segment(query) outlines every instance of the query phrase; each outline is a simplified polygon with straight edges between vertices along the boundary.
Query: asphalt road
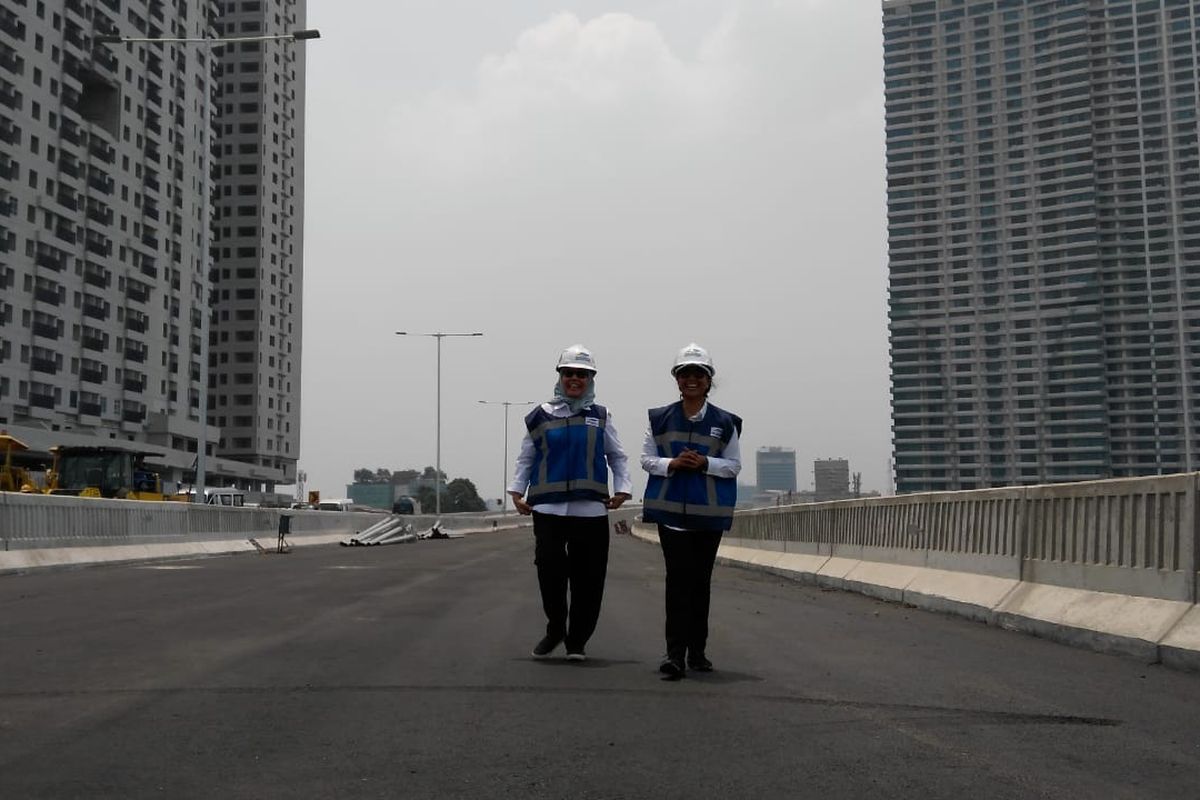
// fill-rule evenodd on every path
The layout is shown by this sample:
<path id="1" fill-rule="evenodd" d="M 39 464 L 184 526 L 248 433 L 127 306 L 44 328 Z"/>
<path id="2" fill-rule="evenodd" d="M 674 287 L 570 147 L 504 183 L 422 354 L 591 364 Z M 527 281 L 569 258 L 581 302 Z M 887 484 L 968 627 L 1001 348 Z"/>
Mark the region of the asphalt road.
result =
<path id="1" fill-rule="evenodd" d="M 674 683 L 660 682 L 656 668 L 662 648 L 662 564 L 656 547 L 625 537 L 613 541 L 604 610 L 586 663 L 532 661 L 527 654 L 542 632 L 529 532 L 372 548 L 310 547 L 285 556 L 245 556 L 0 577 L 0 798 L 80 797 L 683 798 L 731 797 L 1108 798 L 1200 798 L 1200 678 L 848 594 L 822 591 L 756 572 L 717 567 L 709 654 L 719 671 Z"/>

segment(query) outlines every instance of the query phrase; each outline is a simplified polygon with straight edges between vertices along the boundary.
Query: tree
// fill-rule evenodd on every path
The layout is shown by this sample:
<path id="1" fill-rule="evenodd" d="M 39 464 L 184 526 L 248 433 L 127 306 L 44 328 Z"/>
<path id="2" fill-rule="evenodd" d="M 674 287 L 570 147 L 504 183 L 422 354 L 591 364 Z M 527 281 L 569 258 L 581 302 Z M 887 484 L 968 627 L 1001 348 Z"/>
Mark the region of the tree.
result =
<path id="1" fill-rule="evenodd" d="M 479 497 L 475 485 L 468 479 L 460 478 L 449 482 L 442 493 L 442 512 L 449 513 L 475 511 L 486 511 L 486 503 Z M 416 498 L 421 505 L 422 513 L 434 513 L 437 508 L 435 490 L 432 486 L 422 486 L 417 489 Z"/>
<path id="2" fill-rule="evenodd" d="M 421 474 L 418 470 L 405 469 L 394 471 L 391 476 L 391 484 L 406 486 L 419 478 Z"/>
<path id="3" fill-rule="evenodd" d="M 457 512 L 480 511 L 486 510 L 486 503 L 480 498 L 473 482 L 465 478 L 459 478 L 452 481 L 447 485 L 445 495 L 448 502 L 444 503 L 444 507 L 451 511 Z"/>
<path id="4" fill-rule="evenodd" d="M 368 468 L 361 468 L 354 470 L 354 483 L 377 484 L 383 484 L 392 482 L 392 474 L 390 470 L 381 467 L 373 470 Z"/>
<path id="5" fill-rule="evenodd" d="M 424 479 L 432 481 L 439 471 L 432 466 L 426 466 L 421 476 Z M 443 471 L 440 473 L 442 482 L 446 481 L 447 477 L 446 473 Z"/>

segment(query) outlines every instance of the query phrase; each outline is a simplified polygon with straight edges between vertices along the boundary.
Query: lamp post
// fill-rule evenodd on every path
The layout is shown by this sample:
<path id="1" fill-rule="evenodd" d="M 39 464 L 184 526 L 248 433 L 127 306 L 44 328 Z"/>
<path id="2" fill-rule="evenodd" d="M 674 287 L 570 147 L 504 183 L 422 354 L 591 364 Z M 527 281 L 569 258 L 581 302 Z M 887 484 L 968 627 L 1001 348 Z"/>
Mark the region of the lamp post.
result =
<path id="1" fill-rule="evenodd" d="M 441 515 L 441 369 L 441 351 L 442 339 L 448 337 L 483 337 L 483 332 L 455 333 L 440 332 L 426 333 L 412 333 L 405 331 L 395 331 L 396 335 L 401 336 L 411 335 L 435 338 L 437 342 L 437 396 L 436 419 L 436 436 L 435 513 Z"/>
<path id="2" fill-rule="evenodd" d="M 209 332 L 211 308 L 209 289 L 211 278 L 211 250 L 212 134 L 216 118 L 211 100 L 212 53 L 227 43 L 281 41 L 291 43 L 321 38 L 317 29 L 305 29 L 283 34 L 221 38 L 209 37 L 129 37 L 112 34 L 98 34 L 92 37 L 94 45 L 134 44 L 170 44 L 195 45 L 206 49 L 208 54 L 203 68 L 203 117 L 205 122 L 200 139 L 202 159 L 202 195 L 201 263 L 202 309 L 200 340 L 200 376 L 198 398 L 199 429 L 194 485 L 195 501 L 205 503 L 207 450 L 209 361 Z"/>
<path id="3" fill-rule="evenodd" d="M 507 485 L 508 449 L 508 430 L 509 408 L 514 405 L 526 406 L 535 404 L 539 401 L 497 401 L 479 400 L 478 404 L 491 405 L 502 405 L 504 409 L 504 449 L 501 498 L 502 502 L 502 513 L 506 511 L 508 494 Z"/>

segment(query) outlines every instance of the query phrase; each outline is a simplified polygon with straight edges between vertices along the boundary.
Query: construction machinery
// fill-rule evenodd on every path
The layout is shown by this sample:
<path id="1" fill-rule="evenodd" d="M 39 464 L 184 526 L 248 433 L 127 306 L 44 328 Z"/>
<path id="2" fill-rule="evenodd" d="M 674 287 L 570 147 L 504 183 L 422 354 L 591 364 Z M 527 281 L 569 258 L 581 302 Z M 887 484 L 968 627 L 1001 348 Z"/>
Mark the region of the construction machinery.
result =
<path id="1" fill-rule="evenodd" d="M 30 448 L 22 442 L 4 431 L 0 431 L 0 448 L 3 452 L 3 465 L 0 469 L 0 491 L 13 492 L 36 492 L 40 491 L 28 470 L 13 463 L 13 455 L 28 451 Z"/>
<path id="2" fill-rule="evenodd" d="M 57 446 L 50 448 L 54 461 L 47 483 L 49 494 L 99 498 L 161 501 L 167 498 L 163 495 L 160 475 L 145 466 L 145 458 L 158 454 L 103 446 Z"/>

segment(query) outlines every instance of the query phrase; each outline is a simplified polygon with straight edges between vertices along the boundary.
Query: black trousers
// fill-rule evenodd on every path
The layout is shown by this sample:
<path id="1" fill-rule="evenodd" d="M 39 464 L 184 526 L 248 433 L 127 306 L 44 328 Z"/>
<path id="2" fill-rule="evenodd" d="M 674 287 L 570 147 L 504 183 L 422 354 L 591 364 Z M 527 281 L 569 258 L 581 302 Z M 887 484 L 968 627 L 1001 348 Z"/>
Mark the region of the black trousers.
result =
<path id="1" fill-rule="evenodd" d="M 708 622 L 710 603 L 711 578 L 717 552 L 723 531 L 676 531 L 659 524 L 658 530 L 666 568 L 666 588 L 665 592 L 666 618 L 665 631 L 668 657 L 681 660 L 689 653 L 693 656 L 704 656 L 708 634 Z"/>
<path id="2" fill-rule="evenodd" d="M 534 513 L 535 561 L 544 611 L 547 618 L 547 635 L 565 638 L 568 651 L 581 651 L 595 629 L 600 612 L 606 575 L 609 545 L 608 517 L 571 517 Z"/>

